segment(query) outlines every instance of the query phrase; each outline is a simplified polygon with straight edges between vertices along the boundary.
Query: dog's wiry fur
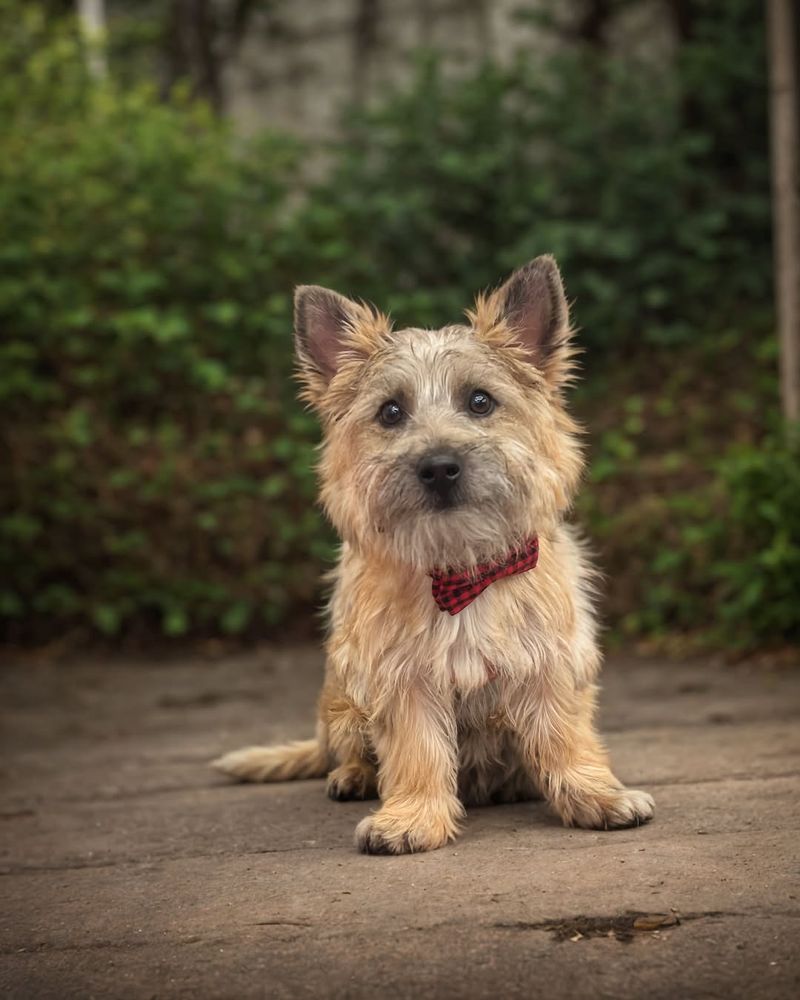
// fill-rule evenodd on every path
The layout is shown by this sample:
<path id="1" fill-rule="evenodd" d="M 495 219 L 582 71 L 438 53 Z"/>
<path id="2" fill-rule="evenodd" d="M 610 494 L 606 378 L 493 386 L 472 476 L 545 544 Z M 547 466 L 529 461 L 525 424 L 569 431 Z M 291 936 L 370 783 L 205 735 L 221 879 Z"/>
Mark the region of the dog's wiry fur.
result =
<path id="1" fill-rule="evenodd" d="M 572 349 L 567 306 L 558 270 L 552 258 L 542 256 L 518 271 L 496 292 L 479 298 L 466 324 L 437 330 L 394 329 L 380 313 L 321 288 L 301 287 L 296 296 L 296 339 L 303 395 L 319 412 L 325 430 L 321 463 L 322 501 L 344 544 L 333 578 L 327 665 L 315 740 L 230 753 L 215 762 L 220 769 L 243 780 L 270 781 L 327 775 L 329 794 L 336 799 L 380 797 L 381 806 L 358 825 L 355 838 L 361 851 L 396 854 L 438 848 L 457 835 L 466 805 L 544 796 L 566 824 L 600 829 L 636 825 L 652 818 L 653 800 L 647 793 L 625 789 L 613 774 L 594 728 L 595 680 L 600 664 L 591 599 L 592 573 L 579 540 L 564 520 L 583 467 L 577 429 L 561 398 L 571 374 Z M 460 569 L 502 558 L 536 533 L 541 543 L 537 569 L 496 582 L 457 616 L 442 613 L 432 599 L 430 571 L 437 567 Z M 419 457 L 439 447 L 455 451 L 464 462 L 464 479 L 457 503 L 443 510 L 431 503 L 415 472 Z M 498 404 L 491 414 L 476 417 L 466 403 L 476 388 L 489 393 Z M 406 415 L 398 425 L 385 427 L 377 417 L 386 400 L 397 400 Z"/>

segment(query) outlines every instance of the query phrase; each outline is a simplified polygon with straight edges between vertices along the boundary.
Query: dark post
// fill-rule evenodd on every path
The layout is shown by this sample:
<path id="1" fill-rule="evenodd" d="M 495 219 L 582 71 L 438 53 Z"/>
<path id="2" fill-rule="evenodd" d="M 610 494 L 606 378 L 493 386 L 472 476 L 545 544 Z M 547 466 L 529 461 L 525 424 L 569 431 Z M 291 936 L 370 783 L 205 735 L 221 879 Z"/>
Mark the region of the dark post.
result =
<path id="1" fill-rule="evenodd" d="M 780 344 L 780 380 L 782 409 L 786 420 L 792 423 L 800 421 L 800 213 L 798 205 L 798 173 L 800 104 L 797 90 L 795 0 L 767 0 L 768 38 L 770 73 L 770 101 L 774 262 L 776 306 Z"/>

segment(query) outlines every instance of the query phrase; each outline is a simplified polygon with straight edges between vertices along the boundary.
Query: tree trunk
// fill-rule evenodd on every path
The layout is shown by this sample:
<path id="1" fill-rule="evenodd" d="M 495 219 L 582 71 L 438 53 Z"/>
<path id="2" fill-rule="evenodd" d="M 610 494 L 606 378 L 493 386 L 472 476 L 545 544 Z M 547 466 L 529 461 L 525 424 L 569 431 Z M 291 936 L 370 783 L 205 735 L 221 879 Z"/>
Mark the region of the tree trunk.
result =
<path id="1" fill-rule="evenodd" d="M 770 101 L 773 208 L 773 233 L 776 306 L 780 345 L 780 379 L 782 408 L 785 419 L 792 423 L 800 421 L 800 211 L 798 199 L 798 119 L 800 115 L 800 103 L 798 99 L 795 47 L 797 26 L 794 20 L 794 0 L 768 0 L 767 6 L 770 73 Z"/>
<path id="2" fill-rule="evenodd" d="M 104 0 L 78 0 L 78 16 L 87 47 L 87 63 L 90 74 L 97 80 L 103 80 L 107 74 L 107 66 L 104 48 L 104 44 L 106 25 Z"/>
<path id="3" fill-rule="evenodd" d="M 167 91 L 179 80 L 185 79 L 190 82 L 193 93 L 208 100 L 217 112 L 223 111 L 223 100 L 219 28 L 214 5 L 208 0 L 170 0 L 166 35 L 167 63 Z"/>

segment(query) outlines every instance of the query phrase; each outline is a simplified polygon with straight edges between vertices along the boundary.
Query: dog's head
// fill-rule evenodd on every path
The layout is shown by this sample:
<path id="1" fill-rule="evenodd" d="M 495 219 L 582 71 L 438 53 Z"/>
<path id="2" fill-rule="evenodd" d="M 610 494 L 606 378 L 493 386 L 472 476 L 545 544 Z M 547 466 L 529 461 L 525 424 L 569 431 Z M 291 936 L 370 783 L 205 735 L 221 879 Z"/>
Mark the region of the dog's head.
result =
<path id="1" fill-rule="evenodd" d="M 323 505 L 343 538 L 361 550 L 379 552 L 419 568 L 464 567 L 497 558 L 537 533 L 546 533 L 570 504 L 582 466 L 575 425 L 564 409 L 562 391 L 572 369 L 568 307 L 557 265 L 551 257 L 540 257 L 516 272 L 494 293 L 479 296 L 466 325 L 449 326 L 436 331 L 414 329 L 393 330 L 388 320 L 375 310 L 320 287 L 302 286 L 295 293 L 296 346 L 304 398 L 320 413 L 324 431 L 321 471 Z"/>

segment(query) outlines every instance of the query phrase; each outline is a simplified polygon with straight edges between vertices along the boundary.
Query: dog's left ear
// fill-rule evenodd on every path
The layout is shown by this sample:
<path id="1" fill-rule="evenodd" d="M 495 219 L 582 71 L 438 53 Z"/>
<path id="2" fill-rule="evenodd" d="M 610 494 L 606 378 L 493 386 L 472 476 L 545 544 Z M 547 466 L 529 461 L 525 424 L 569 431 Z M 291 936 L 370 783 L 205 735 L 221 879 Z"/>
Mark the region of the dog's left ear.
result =
<path id="1" fill-rule="evenodd" d="M 568 362 L 570 354 L 569 345 L 570 335 L 569 310 L 559 270 L 554 258 L 549 255 L 542 255 L 515 271 L 507 281 L 486 299 L 479 299 L 475 312 L 478 329 L 502 323 L 506 335 L 523 348 L 530 361 L 547 375 L 557 379 Z"/>

